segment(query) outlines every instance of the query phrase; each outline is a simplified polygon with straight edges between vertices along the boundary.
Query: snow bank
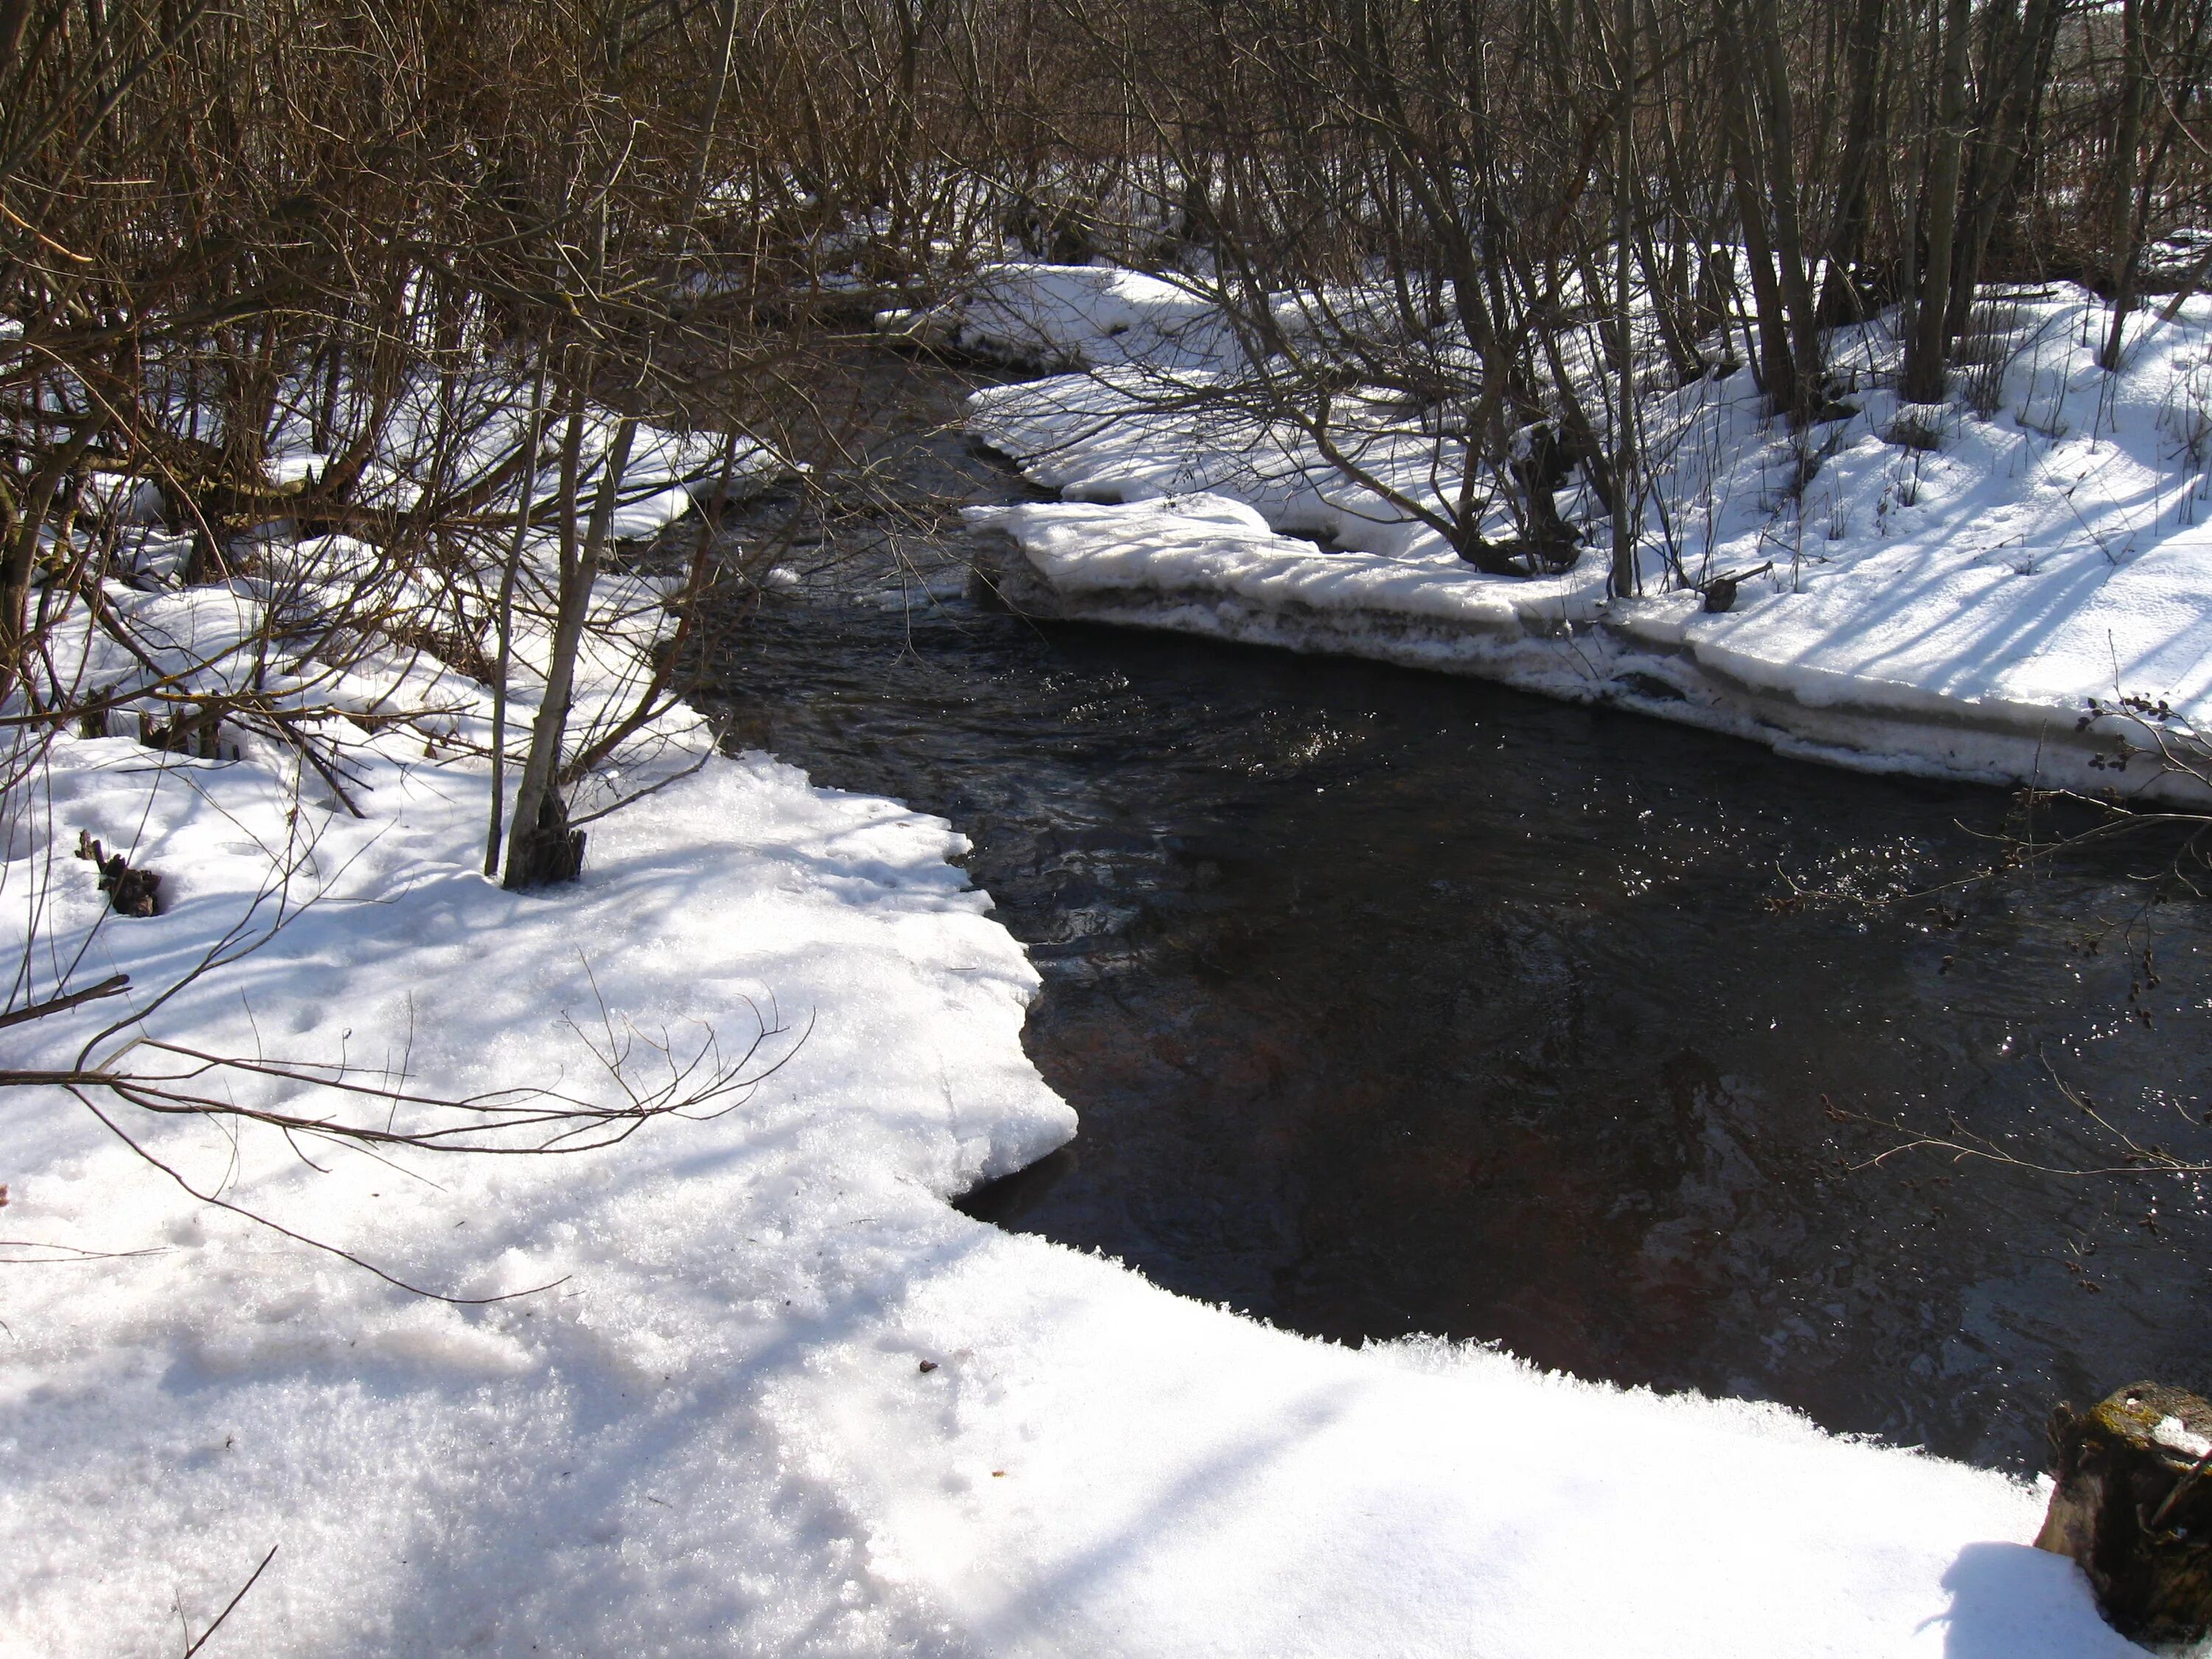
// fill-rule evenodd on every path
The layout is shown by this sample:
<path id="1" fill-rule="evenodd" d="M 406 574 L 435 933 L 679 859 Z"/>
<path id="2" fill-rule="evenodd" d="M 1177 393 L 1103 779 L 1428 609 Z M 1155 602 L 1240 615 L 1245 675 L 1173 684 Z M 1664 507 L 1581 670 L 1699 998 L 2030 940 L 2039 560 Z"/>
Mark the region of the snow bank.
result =
<path id="1" fill-rule="evenodd" d="M 2073 1565 L 2027 1547 L 2039 1504 L 2000 1477 L 1832 1438 L 1777 1408 L 1627 1394 L 1534 1373 L 1500 1353 L 1419 1342 L 1352 1352 L 1286 1335 L 1160 1294 L 1113 1265 L 1017 1239 L 994 1239 L 915 1283 L 881 1346 L 847 1350 L 803 1386 L 778 1386 L 770 1416 L 820 1444 L 811 1462 L 871 1516 L 870 1563 L 895 1583 L 924 1585 L 983 1652 L 1012 1655 L 1559 1655 L 2114 1656 L 2137 1651 L 2096 1621 Z M 939 1358 L 939 1370 L 916 1376 L 916 1354 Z"/>
<path id="2" fill-rule="evenodd" d="M 1103 266 L 1061 266 L 1016 263 L 988 267 L 957 296 L 925 311 L 887 313 L 877 320 L 885 332 L 1018 368 L 1059 370 L 1123 363 L 1212 364 L 1224 349 L 1223 332 L 1216 310 L 1189 286 L 1163 276 Z"/>
<path id="3" fill-rule="evenodd" d="M 350 497 L 357 507 L 404 511 L 416 506 L 426 487 L 451 490 L 457 481 L 489 477 L 522 446 L 531 432 L 531 387 L 509 368 L 494 364 L 449 382 L 442 375 L 417 375 L 401 387 L 376 434 L 375 444 Z M 723 485 L 723 436 L 716 433 L 674 431 L 639 423 L 617 495 L 611 530 L 616 539 L 647 539 Z M 319 446 L 311 409 L 321 399 L 316 392 L 294 382 L 269 435 L 263 473 L 271 486 L 297 485 L 319 478 L 340 459 Z M 94 509 L 141 525 L 160 523 L 167 512 L 161 490 L 147 480 L 91 473 L 83 497 Z M 579 490 L 589 501 L 602 482 L 621 419 L 614 411 L 593 405 L 583 419 L 579 444 Z M 742 438 L 731 446 L 726 489 L 736 496 L 791 473 L 793 464 L 755 441 Z M 541 507 L 558 496 L 559 468 L 550 462 L 533 475 L 532 497 Z M 558 447 L 562 416 L 542 411 L 541 447 Z M 354 387 L 344 386 L 335 407 L 362 403 Z M 178 412 L 185 407 L 179 390 L 169 394 Z"/>
<path id="4" fill-rule="evenodd" d="M 1978 349 L 1990 362 L 1956 377 L 1985 410 L 1903 408 L 1887 389 L 1898 351 L 1878 325 L 1838 337 L 1836 362 L 1861 382 L 1854 413 L 1794 436 L 1761 416 L 1747 374 L 1655 397 L 1644 416 L 1673 544 L 1654 526 L 1640 552 L 1647 599 L 1607 601 L 1604 559 L 1592 551 L 1566 577 L 1528 582 L 1475 572 L 1433 532 L 1324 465 L 1297 434 L 1161 391 L 1198 392 L 1218 369 L 1115 367 L 977 394 L 974 428 L 1079 506 L 1027 507 L 984 516 L 1020 548 L 1049 592 L 1031 597 L 1063 613 L 1450 668 L 1584 701 L 1613 701 L 1849 766 L 2194 798 L 2203 792 L 2146 753 L 2159 738 L 2191 747 L 2212 718 L 2212 299 L 2192 300 L 2172 325 L 2144 319 L 2117 376 L 2094 366 L 2106 314 L 2093 295 L 2063 288 L 2007 301 Z M 1361 463 L 1410 495 L 1434 493 L 1439 450 L 1413 416 L 1377 409 L 1363 415 Z M 1691 583 L 1741 577 L 1734 609 L 1709 615 Z M 2124 714 L 2082 721 L 2092 700 L 2167 710 L 2154 725 Z M 1593 504 L 1567 493 L 1561 507 L 1589 525 Z M 1219 497 L 1257 512 L 1231 526 Z"/>
<path id="5" fill-rule="evenodd" d="M 0 1652 L 45 1656 L 169 1650 L 180 1606 L 198 1632 L 272 1543 L 280 1556 L 218 1639 L 238 1650 L 337 1654 L 710 1650 L 848 1654 L 942 1645 L 937 1613 L 865 1573 L 857 1519 L 758 1417 L 764 1386 L 861 1332 L 902 1293 L 915 1256 L 975 1228 L 939 1200 L 1063 1143 L 1074 1123 L 1022 1056 L 1018 1036 L 1034 972 L 948 860 L 964 845 L 945 825 L 884 801 L 822 792 L 765 757 L 718 760 L 595 828 L 586 880 L 556 895 L 510 895 L 478 874 L 487 798 L 483 765 L 428 755 L 447 716 L 358 733 L 345 758 L 365 817 L 298 805 L 295 778 L 274 763 L 155 758 L 131 740 L 64 738 L 1 896 L 20 934 L 33 902 L 64 957 L 83 945 L 83 980 L 125 970 L 149 996 L 245 918 L 289 848 L 306 907 L 254 952 L 150 1013 L 149 1030 L 211 1052 L 350 1063 L 446 1096 L 532 1084 L 595 1099 L 612 1089 L 601 1057 L 626 1047 L 628 1081 L 646 1089 L 707 1043 L 786 1063 L 770 1085 L 711 1121 L 660 1122 L 607 1154 L 569 1159 L 371 1158 L 357 1151 L 128 1114 L 118 1121 L 198 1187 L 417 1284 L 464 1297 L 555 1287 L 483 1307 L 429 1302 L 191 1198 L 60 1092 L 11 1097 L 0 1384 L 0 1558 L 9 1561 Z M 165 915 L 134 922 L 105 915 L 88 868 L 65 856 L 80 829 L 164 874 Z M 62 1064 L 117 1002 L 15 1031 L 12 1065 Z M 193 638 L 222 639 L 241 601 L 219 589 L 159 601 L 205 615 Z"/>

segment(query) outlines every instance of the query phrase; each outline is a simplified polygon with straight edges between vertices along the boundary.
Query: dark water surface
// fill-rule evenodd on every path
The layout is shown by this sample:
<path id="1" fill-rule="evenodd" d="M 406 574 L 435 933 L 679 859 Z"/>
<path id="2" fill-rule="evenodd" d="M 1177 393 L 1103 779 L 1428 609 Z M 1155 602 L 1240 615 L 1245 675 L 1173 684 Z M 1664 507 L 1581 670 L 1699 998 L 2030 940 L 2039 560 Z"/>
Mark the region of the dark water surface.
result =
<path id="1" fill-rule="evenodd" d="M 1826 1425 L 2007 1468 L 2039 1467 L 2045 1413 L 2141 1376 L 2211 1386 L 2212 1206 L 2194 1182 L 2057 1178 L 1917 1155 L 1852 1171 L 1895 1138 L 1833 1121 L 1830 1108 L 1987 1135 L 2035 1162 L 2111 1161 L 2053 1078 L 2087 1091 L 2147 1139 L 2211 1156 L 2212 1061 L 2212 908 L 2145 902 L 2121 860 L 1931 897 L 1903 898 L 1986 862 L 2009 805 L 1999 792 L 1844 775 L 1630 714 L 1574 709 L 1469 681 L 1130 632 L 1032 624 L 957 597 L 963 535 L 930 529 L 934 505 L 1018 494 L 1016 483 L 943 439 L 912 446 L 894 471 L 923 510 L 890 562 L 879 515 L 790 551 L 802 586 L 732 610 L 711 646 L 716 694 L 741 745 L 769 747 L 829 785 L 890 794 L 948 817 L 975 842 L 969 867 L 1045 977 L 1025 1037 L 1040 1071 L 1081 1115 L 1073 1147 L 969 1202 L 1001 1224 L 1120 1255 L 1164 1286 L 1346 1341 L 1423 1331 L 1486 1340 L 1581 1376 L 1787 1401 Z"/>

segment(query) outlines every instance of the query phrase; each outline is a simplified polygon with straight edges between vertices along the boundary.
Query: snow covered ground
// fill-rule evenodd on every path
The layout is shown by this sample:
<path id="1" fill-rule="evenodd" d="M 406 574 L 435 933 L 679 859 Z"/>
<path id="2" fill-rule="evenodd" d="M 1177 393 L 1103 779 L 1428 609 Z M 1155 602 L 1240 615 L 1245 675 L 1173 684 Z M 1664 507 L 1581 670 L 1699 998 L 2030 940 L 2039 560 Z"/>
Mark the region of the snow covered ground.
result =
<path id="1" fill-rule="evenodd" d="M 2116 375 L 2094 364 L 2109 313 L 2091 295 L 2067 286 L 2009 296 L 1990 307 L 1952 405 L 1902 408 L 1888 386 L 1899 350 L 1881 325 L 1838 333 L 1832 353 L 1856 412 L 1795 435 L 1763 416 L 1747 372 L 1649 397 L 1641 418 L 1667 514 L 1649 514 L 1641 558 L 1645 598 L 1607 601 L 1604 554 L 1590 550 L 1565 577 L 1522 580 L 1476 572 L 1434 532 L 1332 470 L 1293 432 L 1186 395 L 1226 372 L 1219 331 L 1188 287 L 1126 273 L 1010 266 L 943 332 L 968 349 L 1081 371 L 979 394 L 974 428 L 1067 500 L 982 515 L 1018 546 L 1012 598 L 1037 610 L 1477 673 L 1576 701 L 1611 702 L 1746 736 L 1791 753 L 1866 769 L 2201 798 L 2200 782 L 2161 769 L 2152 751 L 2161 743 L 2203 756 L 2195 736 L 2212 717 L 2212 297 L 2191 299 L 2172 325 L 2142 315 Z M 1416 496 L 1458 468 L 1413 416 L 1383 416 L 1364 439 L 1364 463 Z M 1741 578 L 1733 610 L 1709 614 L 1696 587 L 1722 575 Z M 1561 508 L 1605 539 L 1592 502 L 1563 492 Z M 2167 712 L 2091 715 L 2090 702 Z"/>
<path id="2" fill-rule="evenodd" d="M 819 789 L 764 755 L 720 757 L 679 710 L 620 781 L 665 786 L 598 824 L 579 886 L 517 896 L 479 874 L 488 792 L 483 689 L 418 653 L 392 650 L 298 687 L 303 717 L 343 741 L 356 817 L 283 751 L 241 736 L 216 760 L 155 753 L 126 735 L 59 738 L 42 793 L 13 818 L 0 901 L 42 987 L 75 957 L 74 985 L 128 971 L 143 1032 L 213 1054 L 349 1065 L 430 1096 L 538 1085 L 593 1101 L 653 1083 L 709 1042 L 782 1065 L 719 1115 L 657 1120 L 615 1147 L 568 1158 L 387 1156 L 202 1119 L 161 1120 L 94 1096 L 197 1199 L 61 1091 L 10 1090 L 0 1158 L 0 1655 L 154 1655 L 183 1650 L 275 1547 L 277 1554 L 204 1653 L 1198 1656 L 1942 1655 L 1955 1659 L 2086 1659 L 2123 1653 L 2071 1564 L 2030 1549 L 2041 1495 L 2002 1476 L 1832 1437 L 1772 1407 L 1623 1392 L 1534 1373 L 1504 1353 L 1417 1342 L 1349 1351 L 1163 1293 L 1116 1264 L 969 1220 L 945 1199 L 1062 1144 L 1077 1125 L 1024 1057 L 1018 1038 L 1035 973 L 955 866 L 958 835 L 894 803 Z M 264 589 L 110 592 L 163 631 L 187 680 L 234 685 Z M 162 915 L 114 918 L 68 849 L 82 830 L 164 876 Z M 602 595 L 636 627 L 587 662 L 586 711 L 635 678 L 654 591 L 628 578 Z M 9 1031 L 11 1066 L 60 1065 L 121 1010 L 112 1000 Z M 241 921 L 260 948 L 150 1005 Z M 272 1220 L 464 1303 L 421 1297 L 237 1213 Z M 299 550 L 303 581 L 345 579 L 349 550 L 335 539 Z M 287 925 L 268 933 L 271 868 L 295 869 Z M 232 1073 L 240 1103 L 315 1097 Z M 1208 534 L 1267 534 L 1223 507 Z"/>

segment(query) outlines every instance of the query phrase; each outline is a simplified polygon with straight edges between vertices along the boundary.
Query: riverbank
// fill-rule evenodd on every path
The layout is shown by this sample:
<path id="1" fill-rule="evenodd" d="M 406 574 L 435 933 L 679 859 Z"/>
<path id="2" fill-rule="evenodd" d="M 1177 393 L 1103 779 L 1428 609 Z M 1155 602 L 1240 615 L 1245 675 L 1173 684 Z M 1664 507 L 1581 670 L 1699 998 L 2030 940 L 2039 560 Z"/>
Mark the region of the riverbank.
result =
<path id="1" fill-rule="evenodd" d="M 961 349 L 1078 371 L 977 394 L 972 428 L 1065 500 L 987 516 L 1014 548 L 1009 599 L 1042 614 L 1184 631 L 1481 676 L 1574 702 L 1604 702 L 1759 741 L 1782 752 L 1850 768 L 2200 803 L 2208 798 L 2200 732 L 2212 717 L 2212 528 L 2203 524 L 2212 412 L 2212 299 L 2191 299 L 2171 324 L 2144 320 L 2116 374 L 2096 367 L 2103 304 L 2070 286 L 2006 295 L 1955 404 L 1905 407 L 1889 389 L 1899 350 L 1883 322 L 1838 331 L 1832 355 L 1849 388 L 1848 412 L 1798 434 L 1765 416 L 1747 370 L 1649 396 L 1640 417 L 1668 512 L 1652 514 L 1639 550 L 1643 598 L 1607 598 L 1607 557 L 1589 550 L 1564 574 L 1522 580 L 1480 573 L 1390 501 L 1340 477 L 1294 431 L 1205 399 L 1231 363 L 1219 322 L 1183 287 L 1134 273 L 1017 265 L 937 328 Z M 1437 442 L 1409 413 L 1401 430 L 1382 415 L 1362 460 L 1412 496 L 1438 491 Z M 1561 492 L 1561 511 L 1601 542 L 1604 525 L 1577 487 Z M 1725 608 L 1703 590 L 1728 580 Z"/>
<path id="2" fill-rule="evenodd" d="M 2000 1476 L 1830 1437 L 1778 1408 L 1615 1391 L 1530 1372 L 1504 1353 L 1411 1344 L 1356 1352 L 1286 1335 L 1159 1291 L 1119 1267 L 959 1217 L 946 1195 L 1054 1146 L 1073 1126 L 1018 1051 L 1028 966 L 945 861 L 958 837 L 889 803 L 834 795 L 762 757 L 714 763 L 609 825 L 582 887 L 555 896 L 505 895 L 473 872 L 476 793 L 454 769 L 386 763 L 345 884 L 231 977 L 173 1006 L 168 1025 L 212 1048 L 281 1031 L 286 1049 L 398 1056 L 425 1088 L 520 1085 L 562 1070 L 598 1000 L 643 1031 L 741 1025 L 747 1000 L 808 1035 L 750 1101 L 708 1123 L 666 1123 L 576 1164 L 446 1161 L 408 1176 L 368 1158 L 242 1142 L 222 1194 L 454 1295 L 547 1290 L 482 1308 L 425 1301 L 194 1201 L 131 1157 L 66 1097 L 46 1100 L 12 1139 L 10 1236 L 111 1254 L 8 1267 L 7 1556 L 18 1563 L 3 1650 L 27 1655 L 152 1650 L 181 1607 L 200 1629 L 271 1544 L 280 1557 L 222 1634 L 241 1648 L 334 1654 L 560 1650 L 1128 1654 L 1489 1652 L 2118 1654 L 2070 1565 L 2027 1549 L 2039 1496 Z M 143 855 L 188 880 L 182 902 L 111 952 L 137 972 L 194 950 L 245 890 L 251 860 L 211 863 L 206 814 L 156 810 Z M 102 825 L 143 788 L 95 744 L 71 771 L 73 813 Z M 253 827 L 267 781 L 208 767 L 171 792 Z M 218 1179 L 230 1150 L 204 1128 L 154 1143 Z"/>

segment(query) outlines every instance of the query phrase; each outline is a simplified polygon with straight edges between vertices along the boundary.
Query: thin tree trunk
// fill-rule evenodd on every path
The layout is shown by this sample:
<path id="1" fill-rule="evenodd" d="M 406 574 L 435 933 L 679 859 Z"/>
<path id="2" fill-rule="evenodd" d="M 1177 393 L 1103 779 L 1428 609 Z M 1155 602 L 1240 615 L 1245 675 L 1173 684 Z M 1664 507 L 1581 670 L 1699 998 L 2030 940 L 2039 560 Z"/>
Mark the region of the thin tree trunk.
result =
<path id="1" fill-rule="evenodd" d="M 2113 251 L 2112 316 L 2108 335 L 2097 360 L 2108 372 L 2118 368 L 2126 317 L 2135 301 L 2134 279 L 2140 245 L 2136 210 L 2137 156 L 2141 145 L 2148 75 L 2141 0 L 2124 0 L 2122 9 L 2124 73 L 2120 119 L 2114 142 L 2112 201 L 2109 233 Z"/>
<path id="2" fill-rule="evenodd" d="M 1775 0 L 1753 0 L 1759 66 L 1763 69 L 1769 189 L 1773 204 L 1773 231 L 1780 289 L 1789 325 L 1793 364 L 1792 417 L 1802 421 L 1820 396 L 1823 374 L 1822 356 L 1800 222 L 1798 184 L 1796 173 L 1794 103 L 1775 13 Z"/>
<path id="3" fill-rule="evenodd" d="M 1961 210 L 1967 215 L 1954 263 L 1947 321 L 1948 334 L 1953 338 L 1963 331 L 1980 283 L 1982 270 L 1997 226 L 2011 198 L 2013 182 L 2026 150 L 2029 129 L 2034 123 L 2039 91 L 2038 73 L 2060 18 L 2057 0 L 2030 0 L 2014 45 L 2002 95 L 1996 100 Z M 1994 76 L 1998 66 L 1992 62 L 1989 72 Z"/>
<path id="4" fill-rule="evenodd" d="M 106 426 L 104 417 L 92 416 L 38 469 L 28 483 L 9 528 L 3 559 L 0 557 L 0 696 L 27 681 L 27 657 L 31 635 L 28 616 L 28 599 L 40 532 L 57 489 L 71 468 L 77 465 Z"/>
<path id="5" fill-rule="evenodd" d="M 1925 201 L 1928 251 L 1900 392 L 1905 402 L 1941 403 L 1947 390 L 1948 315 L 1965 134 L 1966 70 L 1972 0 L 1947 0 L 1940 74 L 1939 123 L 1929 169 Z"/>
<path id="6" fill-rule="evenodd" d="M 1631 279 L 1631 198 L 1636 165 L 1633 127 L 1635 111 L 1634 0 L 1617 0 L 1619 106 L 1616 115 L 1618 149 L 1614 194 L 1615 293 L 1619 343 L 1619 388 L 1615 421 L 1616 453 L 1613 471 L 1613 549 L 1610 587 L 1613 597 L 1628 597 L 1638 590 L 1635 390 Z"/>
<path id="7" fill-rule="evenodd" d="M 1867 229 L 1881 67 L 1881 40 L 1887 12 L 1887 0 L 1858 0 L 1848 38 L 1850 102 L 1840 165 L 1837 214 L 1828 238 L 1827 264 L 1815 316 L 1825 325 L 1865 319 L 1866 283 L 1860 270 Z"/>
<path id="8" fill-rule="evenodd" d="M 635 417 L 621 416 L 587 524 L 580 537 L 575 524 L 586 375 L 579 373 L 570 392 L 570 426 L 563 446 L 561 572 L 547 680 L 518 791 L 503 885 L 520 889 L 574 878 L 580 871 L 581 848 L 568 826 L 559 782 L 562 747 L 574 696 L 574 675 L 602 550 L 636 429 Z"/>
<path id="9" fill-rule="evenodd" d="M 684 590 L 671 604 L 679 617 L 672 635 L 663 641 L 652 672 L 629 713 L 602 731 L 564 765 L 559 781 L 563 785 L 580 780 L 593 768 L 613 755 L 623 743 L 663 712 L 675 701 L 672 688 L 698 617 L 698 604 L 709 585 L 713 565 L 714 538 L 728 501 L 738 435 L 734 428 L 725 434 L 715 489 L 706 503 L 696 509 L 700 520 Z"/>
<path id="10" fill-rule="evenodd" d="M 526 432 L 517 523 L 501 579 L 495 621 L 496 645 L 491 743 L 492 768 L 489 823 L 483 872 L 487 878 L 495 875 L 499 868 L 503 826 L 506 728 L 512 660 L 512 630 L 514 595 L 531 525 L 536 491 L 538 453 L 541 443 L 546 367 L 542 351 L 533 386 Z"/>
<path id="11" fill-rule="evenodd" d="M 1759 344 L 1758 377 L 1772 405 L 1779 410 L 1795 408 L 1797 399 L 1794 362 L 1784 319 L 1784 306 L 1774 269 L 1757 163 L 1743 104 L 1751 93 L 1741 58 L 1731 44 L 1723 50 L 1723 71 L 1733 85 L 1723 93 L 1722 118 L 1729 147 L 1740 228 L 1743 238 Z"/>

